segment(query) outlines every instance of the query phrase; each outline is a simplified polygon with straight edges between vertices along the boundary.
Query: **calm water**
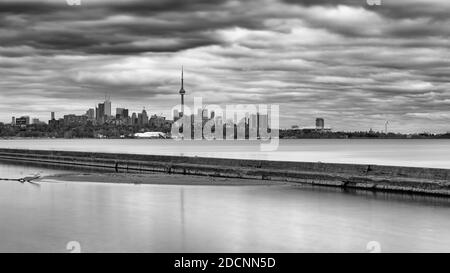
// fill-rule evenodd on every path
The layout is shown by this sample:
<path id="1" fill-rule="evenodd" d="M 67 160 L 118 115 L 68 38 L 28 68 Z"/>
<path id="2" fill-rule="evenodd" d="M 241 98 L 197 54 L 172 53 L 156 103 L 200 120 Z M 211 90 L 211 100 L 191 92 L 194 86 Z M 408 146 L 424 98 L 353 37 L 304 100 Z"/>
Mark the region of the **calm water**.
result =
<path id="1" fill-rule="evenodd" d="M 164 140 L 110 140 L 90 139 L 82 140 L 76 139 L 72 140 L 64 139 L 39 139 L 35 140 L 0 140 L 0 148 L 19 148 L 65 150 L 131 153 L 152 154 L 198 156 L 255 159 L 270 160 L 301 161 L 370 164 L 444 168 L 450 168 L 450 140 L 416 140 L 408 139 L 396 140 L 374 139 L 331 139 L 281 140 L 278 149 L 272 152 L 261 152 L 259 142 L 241 141 L 186 141 Z"/>
<path id="2" fill-rule="evenodd" d="M 344 192 L 339 189 L 299 186 L 188 186 L 111 184 L 72 182 L 44 181 L 38 186 L 13 182 L 0 181 L 0 252 L 68 252 L 65 247 L 69 241 L 79 241 L 82 252 L 303 252 L 307 251 L 320 252 L 367 252 L 366 246 L 369 241 L 378 241 L 383 252 L 402 252 L 429 251 L 450 252 L 450 199 L 419 196 L 360 192 Z M 67 171 L 10 165 L 0 162 L 0 177 L 18 178 L 24 175 L 62 173 Z"/>

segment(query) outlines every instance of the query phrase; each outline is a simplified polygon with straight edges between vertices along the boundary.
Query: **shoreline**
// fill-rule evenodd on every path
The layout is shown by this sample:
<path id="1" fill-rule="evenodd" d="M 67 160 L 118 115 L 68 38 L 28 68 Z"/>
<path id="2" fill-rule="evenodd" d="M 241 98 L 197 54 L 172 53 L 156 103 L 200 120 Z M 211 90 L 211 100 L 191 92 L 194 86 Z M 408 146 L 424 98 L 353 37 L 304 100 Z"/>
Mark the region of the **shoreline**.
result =
<path id="1" fill-rule="evenodd" d="M 45 176 L 38 179 L 37 182 L 59 181 L 66 182 L 106 183 L 117 184 L 154 185 L 175 185 L 216 186 L 261 186 L 284 185 L 292 185 L 292 183 L 286 183 L 275 181 L 266 180 L 248 179 L 243 180 L 239 179 L 223 178 L 218 177 L 186 175 L 153 173 L 140 174 L 132 173 L 69 173 L 65 174 L 60 174 Z"/>
<path id="2" fill-rule="evenodd" d="M 234 184 L 245 185 L 249 183 L 253 184 L 290 183 L 360 189 L 375 191 L 389 191 L 435 195 L 450 197 L 450 169 L 403 167 L 375 165 L 342 164 L 328 163 L 230 159 L 222 158 L 214 158 L 174 156 L 105 153 L 79 152 L 44 150 L 0 149 L 0 160 L 11 162 L 20 162 L 25 164 L 55 166 L 81 170 L 99 171 L 114 173 L 122 179 L 124 174 L 131 176 L 138 174 L 150 174 L 159 173 L 163 179 L 168 180 L 173 179 L 165 174 L 171 174 L 196 177 L 213 177 L 225 184 L 230 183 L 226 179 L 233 180 Z M 202 182 L 208 184 L 214 184 L 209 179 Z M 141 177 L 136 183 L 145 183 Z"/>

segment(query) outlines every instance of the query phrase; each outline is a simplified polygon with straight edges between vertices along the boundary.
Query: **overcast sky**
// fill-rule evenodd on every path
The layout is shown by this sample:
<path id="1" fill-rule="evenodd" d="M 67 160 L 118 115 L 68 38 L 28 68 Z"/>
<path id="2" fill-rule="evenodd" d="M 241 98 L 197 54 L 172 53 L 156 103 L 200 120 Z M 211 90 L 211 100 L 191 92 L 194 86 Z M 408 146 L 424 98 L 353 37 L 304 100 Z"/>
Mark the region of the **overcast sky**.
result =
<path id="1" fill-rule="evenodd" d="M 187 103 L 191 104 L 194 96 L 202 96 L 205 104 L 220 104 L 263 103 L 280 105 L 281 127 L 313 125 L 315 117 L 324 117 L 326 124 L 336 130 L 384 130 L 384 122 L 389 119 L 391 132 L 450 132 L 450 0 L 382 0 L 382 6 L 368 6 L 365 0 L 247 0 L 243 1 L 207 0 L 82 0 L 82 6 L 68 6 L 65 0 L 0 0 L 0 121 L 9 122 L 12 116 L 29 115 L 47 121 L 52 110 L 59 116 L 69 113 L 81 114 L 104 99 L 105 92 L 110 93 L 113 107 L 125 107 L 138 112 L 144 107 L 151 113 L 169 114 L 169 109 L 179 103 L 180 67 L 185 65 L 185 88 L 187 92 Z"/>

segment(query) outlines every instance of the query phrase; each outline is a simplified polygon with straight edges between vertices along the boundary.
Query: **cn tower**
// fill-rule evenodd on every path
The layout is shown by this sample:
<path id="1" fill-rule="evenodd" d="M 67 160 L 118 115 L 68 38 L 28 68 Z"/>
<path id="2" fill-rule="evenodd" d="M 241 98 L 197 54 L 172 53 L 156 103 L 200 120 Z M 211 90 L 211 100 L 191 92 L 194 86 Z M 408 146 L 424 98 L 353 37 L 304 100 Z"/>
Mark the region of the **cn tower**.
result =
<path id="1" fill-rule="evenodd" d="M 181 85 L 181 88 L 179 92 L 179 93 L 181 96 L 181 109 L 180 116 L 181 118 L 184 114 L 184 96 L 186 92 L 184 89 L 184 70 L 182 65 Z"/>

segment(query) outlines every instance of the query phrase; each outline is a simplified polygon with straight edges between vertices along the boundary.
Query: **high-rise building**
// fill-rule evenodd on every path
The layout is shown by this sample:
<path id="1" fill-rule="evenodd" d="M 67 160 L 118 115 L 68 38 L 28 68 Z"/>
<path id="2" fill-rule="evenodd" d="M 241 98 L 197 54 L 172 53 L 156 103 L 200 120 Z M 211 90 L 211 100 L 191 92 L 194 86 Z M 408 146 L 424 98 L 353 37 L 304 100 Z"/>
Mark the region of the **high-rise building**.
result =
<path id="1" fill-rule="evenodd" d="M 181 96 L 181 111 L 179 116 L 182 117 L 184 114 L 184 96 L 186 92 L 184 89 L 184 68 L 182 67 L 181 83 L 181 87 L 179 93 Z"/>
<path id="2" fill-rule="evenodd" d="M 149 118 L 147 113 L 145 109 L 145 107 L 142 112 L 142 121 L 141 125 L 145 126 L 145 125 L 149 124 Z"/>
<path id="3" fill-rule="evenodd" d="M 91 108 L 89 109 L 88 109 L 85 115 L 86 115 L 88 120 L 90 121 L 94 121 L 95 119 L 95 109 Z"/>
<path id="4" fill-rule="evenodd" d="M 324 119 L 322 118 L 316 118 L 316 129 L 321 130 L 323 130 L 325 128 Z"/>
<path id="5" fill-rule="evenodd" d="M 16 125 L 16 119 L 13 115 L 12 120 L 11 126 L 12 125 Z"/>
<path id="6" fill-rule="evenodd" d="M 51 120 L 55 120 L 55 112 L 51 112 Z"/>
<path id="7" fill-rule="evenodd" d="M 117 119 L 121 119 L 123 116 L 123 114 L 124 108 L 116 108 L 116 117 Z"/>
<path id="8" fill-rule="evenodd" d="M 96 113 L 96 118 L 98 122 L 103 123 L 105 120 L 105 104 L 103 103 L 99 103 L 98 106 Z"/>
<path id="9" fill-rule="evenodd" d="M 133 113 L 131 117 L 131 125 L 138 125 L 138 118 L 136 114 L 137 113 Z"/>
<path id="10" fill-rule="evenodd" d="M 105 99 L 104 106 L 104 114 L 106 117 L 110 117 L 112 116 L 111 107 L 111 102 L 109 97 Z"/>
<path id="11" fill-rule="evenodd" d="M 116 108 L 116 118 L 119 119 L 125 119 L 129 117 L 129 110 L 124 108 Z"/>

